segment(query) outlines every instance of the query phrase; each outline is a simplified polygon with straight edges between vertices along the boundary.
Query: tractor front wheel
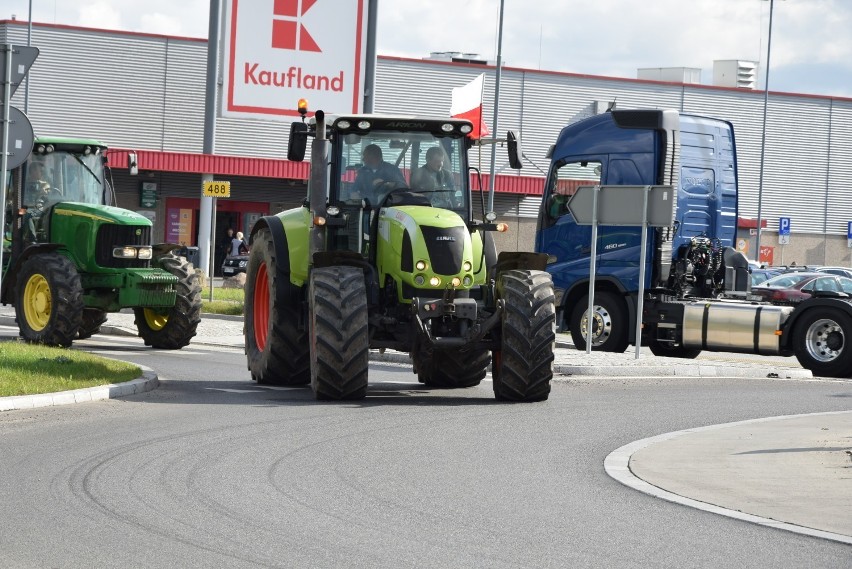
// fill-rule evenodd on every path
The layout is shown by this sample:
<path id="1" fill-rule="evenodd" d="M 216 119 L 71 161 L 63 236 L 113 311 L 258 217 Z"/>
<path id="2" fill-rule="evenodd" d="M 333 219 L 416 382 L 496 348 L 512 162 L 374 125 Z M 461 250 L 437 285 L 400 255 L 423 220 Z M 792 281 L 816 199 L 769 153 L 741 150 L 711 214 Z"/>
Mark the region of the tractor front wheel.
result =
<path id="1" fill-rule="evenodd" d="M 81 323 L 78 330 L 77 339 L 86 339 L 99 332 L 102 324 L 106 322 L 107 316 L 105 312 L 101 310 L 93 308 L 83 308 Z"/>
<path id="2" fill-rule="evenodd" d="M 430 387 L 445 388 L 464 388 L 478 385 L 487 373 L 487 369 L 491 361 L 491 355 L 489 350 L 480 348 L 460 349 L 440 349 L 428 348 L 421 344 L 413 352 L 414 367 L 418 376 L 418 381 Z"/>
<path id="3" fill-rule="evenodd" d="M 311 273 L 309 284 L 309 322 L 311 385 L 317 399 L 338 400 L 362 399 L 366 396 L 368 384 L 369 345 L 368 312 L 364 272 L 359 268 L 344 266 L 315 268 Z"/>
<path id="4" fill-rule="evenodd" d="M 548 399 L 553 371 L 555 336 L 555 298 L 551 276 L 544 271 L 528 270 L 508 270 L 499 275 L 497 296 L 504 301 L 500 347 L 493 355 L 492 375 L 495 398 L 499 400 L 525 402 L 540 401 Z"/>
<path id="5" fill-rule="evenodd" d="M 201 304 L 201 287 L 193 267 L 185 258 L 170 252 L 157 260 L 159 266 L 178 278 L 176 285 L 176 300 L 174 306 L 167 308 L 134 308 L 135 320 L 139 336 L 143 338 L 145 344 L 160 349 L 179 349 L 187 345 L 196 334 L 197 327 L 200 322 Z"/>
<path id="6" fill-rule="evenodd" d="M 81 325 L 83 309 L 82 290 L 80 278 L 75 266 L 69 259 L 58 253 L 52 252 L 32 256 L 24 262 L 16 282 L 17 301 L 15 306 L 17 319 L 21 336 L 26 342 L 65 347 L 70 346 Z"/>

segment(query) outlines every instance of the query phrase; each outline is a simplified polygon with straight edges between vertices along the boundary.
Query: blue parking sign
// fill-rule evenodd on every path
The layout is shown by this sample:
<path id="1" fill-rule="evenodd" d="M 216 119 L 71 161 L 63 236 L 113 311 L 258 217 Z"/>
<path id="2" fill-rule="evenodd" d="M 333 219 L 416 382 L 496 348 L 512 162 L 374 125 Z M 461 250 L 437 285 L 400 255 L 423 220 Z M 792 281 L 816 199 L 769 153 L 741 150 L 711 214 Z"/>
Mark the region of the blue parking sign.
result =
<path id="1" fill-rule="evenodd" d="M 790 235 L 791 218 L 787 217 L 779 217 L 779 235 Z"/>

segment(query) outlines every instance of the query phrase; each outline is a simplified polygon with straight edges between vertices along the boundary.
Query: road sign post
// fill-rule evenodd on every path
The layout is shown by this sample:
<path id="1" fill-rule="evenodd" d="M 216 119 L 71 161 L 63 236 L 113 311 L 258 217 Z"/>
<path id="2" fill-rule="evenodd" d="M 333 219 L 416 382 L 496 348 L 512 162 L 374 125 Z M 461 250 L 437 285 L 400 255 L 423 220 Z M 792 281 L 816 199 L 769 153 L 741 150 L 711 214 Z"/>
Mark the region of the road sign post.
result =
<path id="1" fill-rule="evenodd" d="M 215 244 L 216 216 L 217 198 L 231 198 L 231 188 L 230 181 L 218 181 L 214 180 L 203 182 L 203 196 L 212 197 L 212 214 L 210 238 L 209 265 L 209 274 L 210 288 L 209 299 L 212 303 L 213 297 L 213 281 L 215 269 Z"/>
<path id="2" fill-rule="evenodd" d="M 639 358 L 641 347 L 642 312 L 645 283 L 648 227 L 670 227 L 673 223 L 675 194 L 672 186 L 580 186 L 566 204 L 568 210 L 574 218 L 578 225 L 592 225 L 592 235 L 590 269 L 589 300 L 587 315 L 587 353 L 591 353 L 592 333 L 594 322 L 594 288 L 596 269 L 597 241 L 597 225 L 641 226 L 640 267 L 637 313 L 638 314 L 635 341 L 635 359 Z"/>
<path id="3" fill-rule="evenodd" d="M 785 245 L 789 244 L 790 240 L 791 226 L 791 218 L 787 217 L 779 217 L 779 234 L 778 241 L 779 245 Z"/>

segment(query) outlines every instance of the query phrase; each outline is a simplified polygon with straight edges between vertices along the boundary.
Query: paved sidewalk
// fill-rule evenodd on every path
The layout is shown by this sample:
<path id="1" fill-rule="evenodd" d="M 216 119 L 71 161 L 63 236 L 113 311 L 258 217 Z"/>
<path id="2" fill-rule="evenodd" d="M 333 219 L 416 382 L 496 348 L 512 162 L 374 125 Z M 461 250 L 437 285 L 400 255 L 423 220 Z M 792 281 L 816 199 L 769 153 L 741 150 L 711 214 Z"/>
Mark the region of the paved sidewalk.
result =
<path id="1" fill-rule="evenodd" d="M 852 464 L 852 421 L 852 411 L 783 418 L 769 418 L 665 434 L 626 445 L 608 456 L 605 465 L 610 475 L 628 486 L 660 498 L 755 523 L 852 544 L 852 491 L 849 474 Z M 626 376 L 735 377 L 811 379 L 813 375 L 792 358 L 706 353 L 695 360 L 656 357 L 644 349 L 637 361 L 633 347 L 623 354 L 587 353 L 574 349 L 569 336 L 560 333 L 555 354 L 556 381 L 565 376 Z M 204 315 L 193 344 L 244 348 L 243 317 Z M 129 311 L 110 315 L 101 333 L 136 336 L 133 313 Z M 410 363 L 407 353 L 373 351 L 371 360 Z M 0 306 L 0 324 L 15 325 L 13 309 Z M 68 395 L 55 394 L 67 403 Z"/>

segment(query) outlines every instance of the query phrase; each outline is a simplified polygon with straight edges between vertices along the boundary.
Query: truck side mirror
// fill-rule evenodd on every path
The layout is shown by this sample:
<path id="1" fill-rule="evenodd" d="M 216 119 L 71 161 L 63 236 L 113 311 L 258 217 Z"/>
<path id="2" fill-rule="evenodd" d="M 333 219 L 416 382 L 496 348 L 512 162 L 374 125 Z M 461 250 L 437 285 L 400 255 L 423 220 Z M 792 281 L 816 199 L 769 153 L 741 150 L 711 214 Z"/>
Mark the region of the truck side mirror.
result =
<path id="1" fill-rule="evenodd" d="M 291 161 L 300 162 L 304 160 L 306 150 L 308 125 L 302 122 L 291 122 L 288 144 L 287 159 Z"/>
<path id="2" fill-rule="evenodd" d="M 511 130 L 507 132 L 507 137 L 508 157 L 511 168 L 516 169 L 522 169 L 522 153 L 520 139 L 516 132 Z"/>

